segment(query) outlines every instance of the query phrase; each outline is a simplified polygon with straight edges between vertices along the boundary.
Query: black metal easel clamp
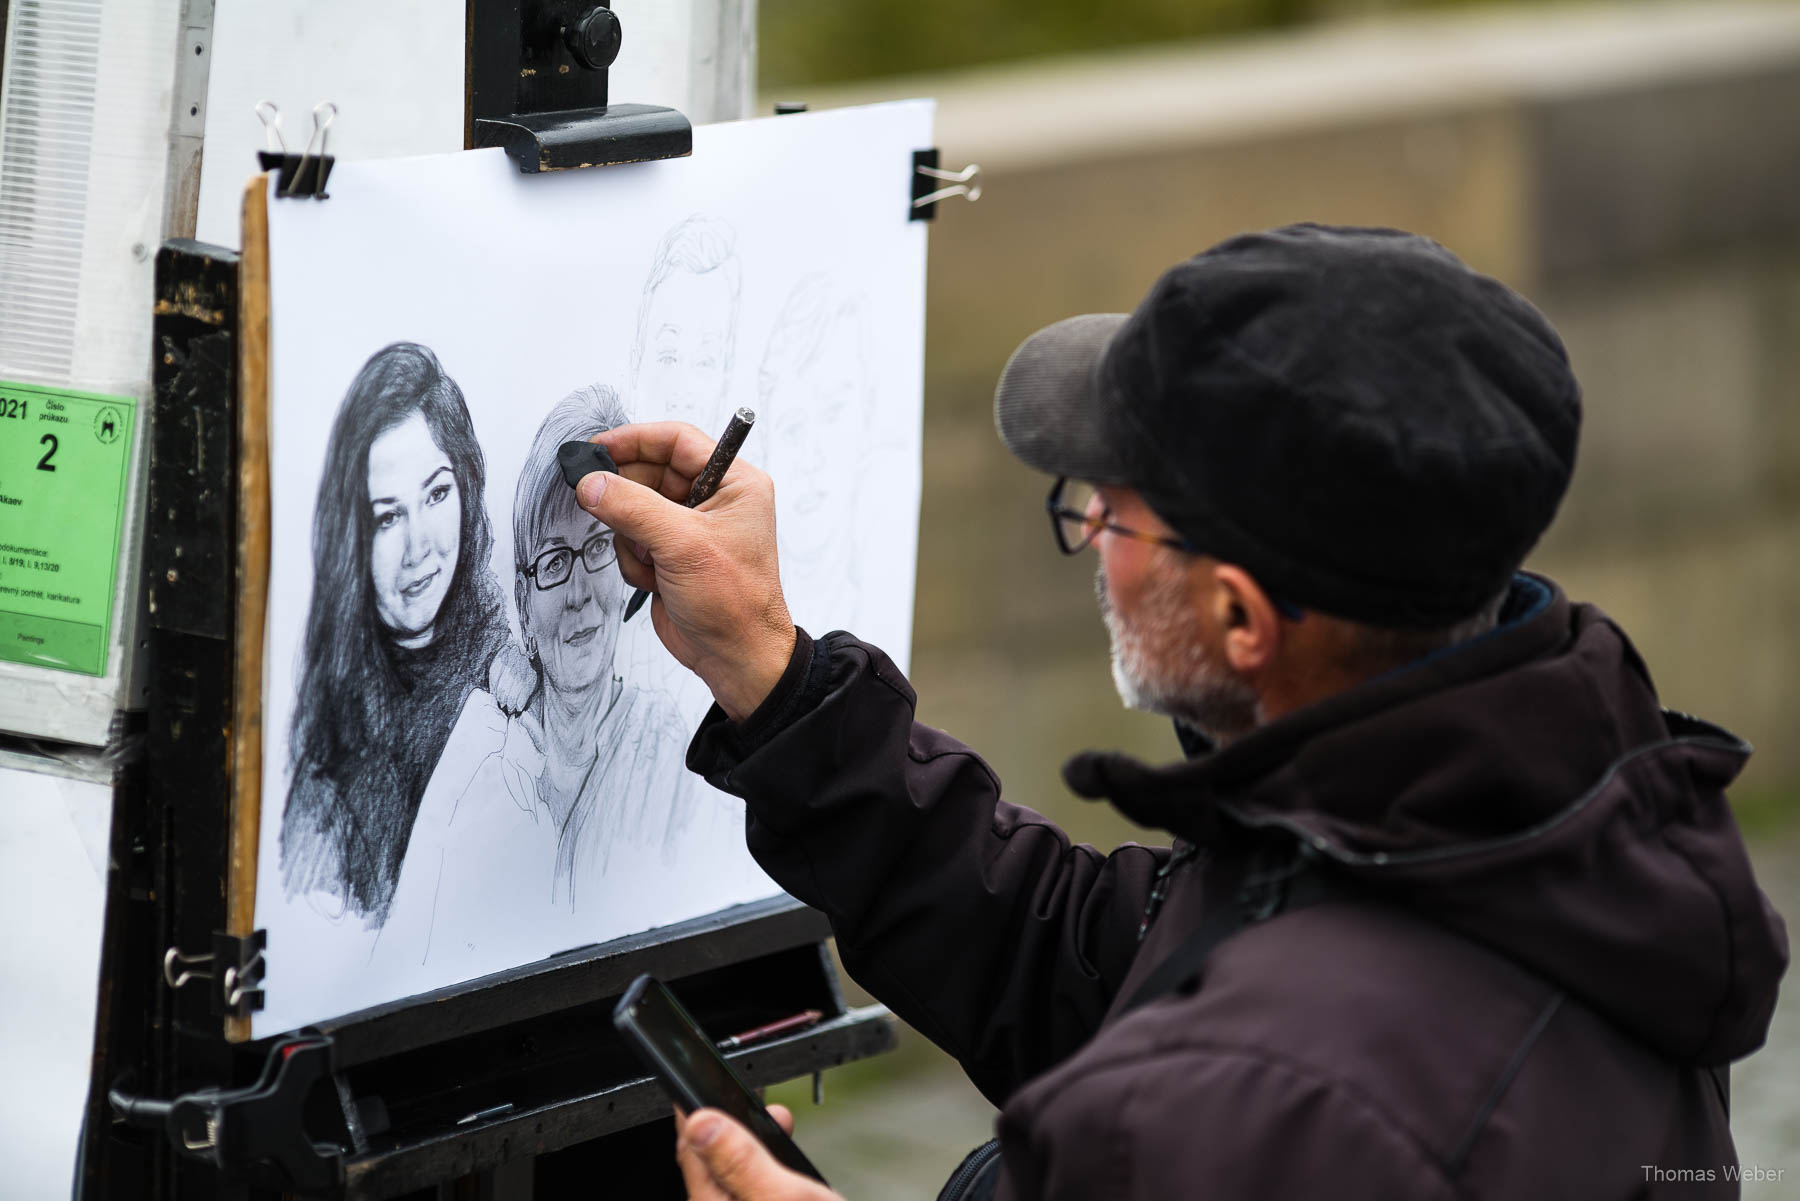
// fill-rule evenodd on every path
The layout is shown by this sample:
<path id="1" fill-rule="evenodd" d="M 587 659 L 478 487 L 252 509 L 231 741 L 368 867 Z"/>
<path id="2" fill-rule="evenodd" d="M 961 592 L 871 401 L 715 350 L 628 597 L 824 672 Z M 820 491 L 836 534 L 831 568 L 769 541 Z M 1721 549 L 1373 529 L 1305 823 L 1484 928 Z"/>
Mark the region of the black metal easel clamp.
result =
<path id="1" fill-rule="evenodd" d="M 340 1189 L 344 1180 L 344 1148 L 334 1143 L 313 1141 L 303 1128 L 303 1112 L 309 1091 L 331 1073 L 333 1044 L 329 1037 L 303 1034 L 274 1042 L 257 1082 L 241 1089 L 205 1089 L 166 1101 L 133 1097 L 113 1088 L 107 1096 L 116 1117 L 134 1128 L 161 1129 L 181 1154 L 212 1163 L 223 1175 L 290 1192 L 315 1193 Z"/>
<path id="2" fill-rule="evenodd" d="M 685 115 L 663 106 L 608 103 L 608 70 L 619 54 L 623 31 L 610 7 L 587 0 L 470 0 L 468 46 L 471 123 L 467 139 L 472 148 L 501 146 L 525 173 L 683 157 L 692 153 L 692 128 Z"/>

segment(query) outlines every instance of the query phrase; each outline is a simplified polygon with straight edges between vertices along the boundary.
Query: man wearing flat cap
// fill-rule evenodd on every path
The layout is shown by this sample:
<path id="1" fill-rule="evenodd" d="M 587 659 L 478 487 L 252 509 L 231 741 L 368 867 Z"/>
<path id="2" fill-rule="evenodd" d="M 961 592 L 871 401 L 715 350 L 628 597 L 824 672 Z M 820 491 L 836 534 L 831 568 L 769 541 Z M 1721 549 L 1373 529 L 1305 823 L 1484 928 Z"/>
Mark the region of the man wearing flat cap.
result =
<path id="1" fill-rule="evenodd" d="M 747 803 L 749 848 L 778 883 L 829 916 L 850 974 L 958 1061 L 1000 1110 L 998 1143 L 970 1155 L 946 1195 L 1012 1198 L 1624 1198 L 1735 1194 L 1725 1066 L 1763 1043 L 1787 955 L 1785 928 L 1757 886 L 1723 792 L 1750 750 L 1722 728 L 1660 707 L 1644 662 L 1607 616 L 1518 568 L 1554 515 L 1576 462 L 1580 396 L 1559 338 L 1533 306 L 1428 240 L 1396 231 L 1298 226 L 1233 239 L 1169 270 L 1133 314 L 1073 317 L 1030 337 L 1005 367 L 995 401 L 1000 436 L 1021 460 L 1055 478 L 1049 509 L 1062 550 L 1098 552 L 1098 592 L 1123 700 L 1173 717 L 1189 758 L 1162 767 L 1094 752 L 1066 764 L 1068 785 L 1173 840 L 1099 854 L 1001 796 L 999 779 L 971 749 L 913 720 L 914 692 L 882 651 L 840 631 L 815 640 L 790 622 L 779 589 L 769 478 L 740 460 L 711 504 L 693 512 L 674 504 L 712 447 L 688 426 L 627 426 L 602 436 L 625 476 L 584 480 L 582 504 L 649 554 L 619 556 L 628 583 L 654 589 L 656 632 L 718 700 L 690 747 L 689 766 Z M 724 1115 L 701 1110 L 684 1121 L 678 1152 L 693 1197 L 824 1199 L 827 1189 L 782 1169 Z"/>

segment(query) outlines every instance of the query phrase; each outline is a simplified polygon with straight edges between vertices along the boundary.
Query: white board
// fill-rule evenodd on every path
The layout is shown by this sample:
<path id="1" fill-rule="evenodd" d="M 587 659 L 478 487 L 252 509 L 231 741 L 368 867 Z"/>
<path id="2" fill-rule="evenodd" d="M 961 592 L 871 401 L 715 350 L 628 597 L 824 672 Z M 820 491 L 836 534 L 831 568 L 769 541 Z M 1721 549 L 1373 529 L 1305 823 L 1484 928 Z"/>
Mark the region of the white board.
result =
<path id="1" fill-rule="evenodd" d="M 112 798 L 111 786 L 0 766 L 0 911 L 8 915 L 9 932 L 0 942 L 0 1058 L 9 1087 L 0 1090 L 0 1160 L 7 1168 L 0 1195 L 37 1198 L 70 1195 L 92 1062 Z"/>
<path id="2" fill-rule="evenodd" d="M 205 140 L 195 236 L 204 241 L 237 248 L 242 182 L 267 138 L 255 108 L 264 99 L 277 105 L 287 148 L 299 154 L 311 133 L 313 106 L 330 100 L 339 112 L 329 131 L 329 151 L 339 162 L 453 151 L 464 146 L 466 0 L 216 0 L 211 40 L 195 41 L 211 58 L 203 112 Z M 623 33 L 622 50 L 608 77 L 612 101 L 673 106 L 696 125 L 748 116 L 755 66 L 756 0 L 614 0 Z M 105 10 L 110 21 L 120 5 Z"/>
<path id="3" fill-rule="evenodd" d="M 264 99 L 276 105 L 285 148 L 300 154 L 313 131 L 313 107 L 329 100 L 339 110 L 327 133 L 327 152 L 342 161 L 460 150 L 464 136 L 466 0 L 390 0 L 376 5 L 359 0 L 218 0 L 212 19 L 211 58 L 205 106 L 205 154 L 202 162 L 195 237 L 210 243 L 238 248 L 243 180 L 256 168 L 255 152 L 267 148 L 267 135 L 255 107 Z"/>
<path id="4" fill-rule="evenodd" d="M 257 1037 L 775 894 L 744 849 L 742 806 L 685 771 L 682 755 L 710 698 L 658 645 L 647 617 L 619 624 L 626 593 L 603 531 L 572 505 L 552 462 L 555 445 L 618 421 L 683 416 L 715 435 L 737 405 L 760 414 L 742 454 L 775 475 L 785 588 L 796 620 L 816 633 L 848 627 L 907 661 L 919 506 L 925 225 L 907 220 L 912 151 L 931 145 L 929 101 L 696 128 L 692 159 L 525 177 L 498 150 L 338 167 L 327 202 L 270 200 L 272 567 L 266 647 L 265 774 L 255 923 L 269 933 L 266 1007 L 253 1021 Z"/>

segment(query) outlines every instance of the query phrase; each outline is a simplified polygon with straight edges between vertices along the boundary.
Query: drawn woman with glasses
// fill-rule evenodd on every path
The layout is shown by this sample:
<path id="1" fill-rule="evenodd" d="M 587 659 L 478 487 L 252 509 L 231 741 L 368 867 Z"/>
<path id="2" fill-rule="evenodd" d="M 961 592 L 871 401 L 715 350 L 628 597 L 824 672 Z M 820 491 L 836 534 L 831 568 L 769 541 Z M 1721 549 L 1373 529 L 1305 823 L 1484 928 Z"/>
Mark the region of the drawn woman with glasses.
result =
<path id="1" fill-rule="evenodd" d="M 684 767 L 686 732 L 673 704 L 664 694 L 640 688 L 614 674 L 614 658 L 628 591 L 615 563 L 614 533 L 578 506 L 557 462 L 557 449 L 565 441 L 585 439 L 628 420 L 613 390 L 596 385 L 578 390 L 556 406 L 541 425 L 518 481 L 513 514 L 516 573 L 514 591 L 526 655 L 537 665 L 543 683 L 525 715 L 542 731 L 542 764 L 534 779 L 535 801 L 547 810 L 557 837 L 554 898 L 560 903 L 579 904 L 581 882 L 605 871 L 609 854 L 652 849 L 667 854 L 688 818 L 692 778 Z"/>

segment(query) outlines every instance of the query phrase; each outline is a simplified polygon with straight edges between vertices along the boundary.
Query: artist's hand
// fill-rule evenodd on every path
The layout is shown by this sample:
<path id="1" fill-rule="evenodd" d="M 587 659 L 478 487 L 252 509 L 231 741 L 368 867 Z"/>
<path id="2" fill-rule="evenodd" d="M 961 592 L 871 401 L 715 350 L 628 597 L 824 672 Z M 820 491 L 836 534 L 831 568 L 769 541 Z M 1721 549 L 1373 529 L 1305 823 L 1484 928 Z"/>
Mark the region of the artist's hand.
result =
<path id="1" fill-rule="evenodd" d="M 841 1197 L 824 1186 L 781 1165 L 745 1127 L 718 1110 L 701 1109 L 687 1116 L 676 1110 L 678 1160 L 691 1201 L 842 1201 Z M 773 1104 L 768 1110 L 785 1131 L 792 1133 L 793 1119 L 787 1108 Z"/>
<path id="2" fill-rule="evenodd" d="M 618 463 L 619 475 L 593 472 L 581 480 L 577 495 L 582 507 L 621 537 L 617 561 L 627 584 L 653 592 L 651 616 L 657 635 L 677 660 L 700 676 L 729 718 L 742 721 L 768 696 L 787 666 L 797 637 L 782 594 L 777 563 L 773 483 L 767 474 L 739 457 L 711 498 L 692 511 L 681 504 L 714 448 L 714 439 L 689 424 L 668 422 L 620 426 L 596 437 Z"/>

